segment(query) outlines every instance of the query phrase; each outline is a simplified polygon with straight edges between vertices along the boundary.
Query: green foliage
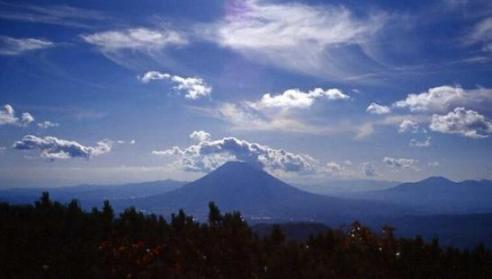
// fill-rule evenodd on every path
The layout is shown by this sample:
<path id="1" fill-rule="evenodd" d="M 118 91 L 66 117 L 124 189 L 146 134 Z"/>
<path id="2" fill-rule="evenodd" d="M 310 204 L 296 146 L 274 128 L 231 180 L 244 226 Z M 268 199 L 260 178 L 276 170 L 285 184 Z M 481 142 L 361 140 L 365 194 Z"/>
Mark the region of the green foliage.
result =
<path id="1" fill-rule="evenodd" d="M 263 238 L 258 237 L 237 212 L 222 214 L 214 203 L 209 204 L 209 217 L 207 223 L 199 223 L 182 210 L 172 216 L 168 224 L 162 217 L 144 214 L 134 208 L 128 208 L 116 218 L 109 202 L 105 201 L 101 210 L 95 208 L 89 213 L 83 211 L 76 200 L 64 205 L 50 200 L 48 193 L 43 193 L 41 199 L 32 206 L 14 206 L 0 203 L 0 278 L 219 278 L 475 278 L 492 278 L 492 254 L 482 244 L 469 252 L 452 248 L 442 249 L 437 239 L 427 244 L 419 237 L 412 239 L 399 239 L 395 237 L 393 228 L 385 226 L 379 234 L 357 222 L 345 229 L 327 230 L 304 241 L 288 241 L 285 234 L 279 226 L 274 226 L 270 234 Z"/>

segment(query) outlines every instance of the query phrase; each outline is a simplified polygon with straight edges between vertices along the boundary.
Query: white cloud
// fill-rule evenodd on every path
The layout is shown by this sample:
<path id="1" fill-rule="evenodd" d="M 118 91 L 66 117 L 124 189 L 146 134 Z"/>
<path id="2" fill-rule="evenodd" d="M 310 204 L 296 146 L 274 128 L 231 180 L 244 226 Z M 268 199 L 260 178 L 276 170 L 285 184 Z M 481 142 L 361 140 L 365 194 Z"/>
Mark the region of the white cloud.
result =
<path id="1" fill-rule="evenodd" d="M 372 102 L 367 108 L 366 111 L 373 114 L 377 114 L 379 115 L 383 114 L 387 114 L 391 112 L 391 109 L 387 106 L 380 105 L 376 103 Z"/>
<path id="2" fill-rule="evenodd" d="M 133 145 L 137 142 L 134 140 L 126 141 L 124 140 L 117 140 L 116 143 L 121 144 L 128 144 Z"/>
<path id="3" fill-rule="evenodd" d="M 342 172 L 343 171 L 343 167 L 337 163 L 335 162 L 329 162 L 325 165 L 325 169 L 327 173 L 332 174 L 338 174 Z"/>
<path id="4" fill-rule="evenodd" d="M 173 45 L 175 46 L 184 45 L 188 43 L 187 39 L 182 34 L 172 30 L 156 29 L 151 29 L 140 27 L 142 28 L 134 28 L 119 30 L 106 31 L 97 33 L 81 35 L 81 37 L 84 41 L 97 47 L 104 51 L 131 50 L 155 50 L 164 48 Z"/>
<path id="5" fill-rule="evenodd" d="M 492 17 L 484 19 L 474 26 L 472 31 L 466 39 L 466 44 L 479 44 L 482 46 L 482 50 L 486 52 L 492 53 Z"/>
<path id="6" fill-rule="evenodd" d="M 456 87 L 444 85 L 442 86 L 431 88 L 427 91 L 419 94 L 409 94 L 406 98 L 395 103 L 394 106 L 400 108 L 407 108 L 413 112 L 445 112 L 458 106 L 465 106 L 473 108 L 490 107 L 492 104 L 492 89 L 484 88 L 473 89 L 467 90 L 460 87 Z"/>
<path id="7" fill-rule="evenodd" d="M 424 139 L 426 140 L 420 141 L 418 140 L 413 138 L 412 140 L 411 138 L 409 145 L 412 147 L 417 147 L 421 148 L 428 147 L 431 145 L 431 137 L 429 136 Z"/>
<path id="8" fill-rule="evenodd" d="M 367 162 L 363 162 L 365 163 L 362 163 L 361 168 L 364 175 L 369 177 L 373 177 L 377 176 L 377 173 L 374 167 L 371 163 Z"/>
<path id="9" fill-rule="evenodd" d="M 374 127 L 373 123 L 369 122 L 368 122 L 354 128 L 356 128 L 355 140 L 362 140 L 368 137 L 374 133 Z"/>
<path id="10" fill-rule="evenodd" d="M 14 143 L 13 148 L 20 150 L 40 150 L 40 157 L 52 160 L 58 159 L 83 158 L 87 158 L 87 159 L 110 152 L 113 144 L 107 140 L 97 142 L 97 146 L 85 146 L 75 141 L 60 139 L 51 136 L 43 137 L 39 137 L 32 135 L 26 135 L 21 140 Z"/>
<path id="11" fill-rule="evenodd" d="M 356 18 L 349 9 L 339 6 L 333 6 L 325 5 L 313 6 L 297 3 L 269 3 L 265 1 L 250 0 L 246 1 L 234 1 L 228 4 L 226 10 L 226 17 L 221 21 L 211 24 L 199 26 L 197 32 L 206 39 L 214 41 L 221 46 L 236 51 L 249 58 L 259 62 L 272 64 L 279 67 L 321 76 L 328 74 L 336 75 L 356 69 L 354 65 L 334 54 L 335 51 L 345 46 L 359 46 L 372 38 L 375 33 L 381 28 L 385 20 L 383 16 L 375 15 L 365 18 Z"/>
<path id="12" fill-rule="evenodd" d="M 55 45 L 53 42 L 41 39 L 29 38 L 15 38 L 3 36 L 0 36 L 0 55 L 11 55 L 9 56 L 18 55 L 32 51 L 54 47 Z"/>
<path id="13" fill-rule="evenodd" d="M 37 123 L 37 125 L 39 128 L 46 129 L 54 127 L 58 127 L 59 125 L 59 123 L 55 123 L 50 121 L 45 121 L 43 122 Z"/>
<path id="14" fill-rule="evenodd" d="M 418 123 L 412 120 L 410 120 L 406 119 L 401 122 L 399 126 L 399 130 L 397 130 L 401 133 L 409 132 L 413 133 L 417 133 L 419 129 L 420 128 Z"/>
<path id="15" fill-rule="evenodd" d="M 432 162 L 429 162 L 427 165 L 430 167 L 439 167 L 440 165 L 440 163 L 436 161 Z"/>
<path id="16" fill-rule="evenodd" d="M 316 88 L 307 92 L 304 92 L 299 89 L 289 89 L 278 95 L 273 95 L 273 96 L 269 93 L 263 95 L 260 101 L 250 104 L 255 108 L 259 109 L 266 108 L 285 108 L 283 109 L 298 108 L 303 109 L 312 106 L 315 100 L 324 99 L 332 101 L 337 100 L 347 100 L 351 98 L 347 95 L 343 94 L 339 89 L 328 89 Z"/>
<path id="17" fill-rule="evenodd" d="M 211 134 L 207 132 L 201 130 L 199 131 L 194 131 L 190 134 L 190 138 L 193 140 L 198 142 L 209 141 L 211 140 Z"/>
<path id="18" fill-rule="evenodd" d="M 23 126 L 27 126 L 34 121 L 34 117 L 29 113 L 26 112 L 22 113 L 20 118 L 16 117 L 15 111 L 11 105 L 6 104 L 1 108 L 0 109 L 0 125 L 8 125 Z"/>
<path id="19" fill-rule="evenodd" d="M 414 159 L 402 158 L 383 157 L 383 163 L 384 163 L 388 166 L 395 169 L 403 169 L 410 168 L 416 170 L 417 170 L 417 167 L 415 166 L 418 161 Z"/>
<path id="20" fill-rule="evenodd" d="M 306 155 L 294 154 L 281 149 L 276 149 L 263 145 L 242 140 L 232 137 L 228 137 L 218 140 L 213 140 L 207 139 L 183 149 L 179 147 L 175 146 L 170 149 L 151 152 L 156 155 L 175 156 L 178 160 L 179 164 L 187 170 L 192 171 L 206 172 L 214 169 L 229 160 L 238 160 L 246 162 L 256 166 L 270 170 L 279 170 L 289 172 L 306 173 L 314 171 L 313 163 L 313 159 Z"/>
<path id="21" fill-rule="evenodd" d="M 442 115 L 433 114 L 431 122 L 429 127 L 432 131 L 450 134 L 457 134 L 472 138 L 485 138 L 492 133 L 492 122 L 477 112 L 472 110 L 467 110 L 461 106 L 446 114 Z"/>
<path id="22" fill-rule="evenodd" d="M 195 100 L 199 98 L 209 96 L 212 91 L 212 87 L 207 84 L 203 79 L 196 77 L 182 77 L 177 75 L 173 75 L 166 73 L 162 73 L 155 71 L 150 71 L 145 73 L 142 77 L 138 77 L 143 83 L 147 83 L 154 80 L 167 80 L 171 81 L 174 85 L 174 89 L 178 91 L 186 91 L 185 98 Z"/>

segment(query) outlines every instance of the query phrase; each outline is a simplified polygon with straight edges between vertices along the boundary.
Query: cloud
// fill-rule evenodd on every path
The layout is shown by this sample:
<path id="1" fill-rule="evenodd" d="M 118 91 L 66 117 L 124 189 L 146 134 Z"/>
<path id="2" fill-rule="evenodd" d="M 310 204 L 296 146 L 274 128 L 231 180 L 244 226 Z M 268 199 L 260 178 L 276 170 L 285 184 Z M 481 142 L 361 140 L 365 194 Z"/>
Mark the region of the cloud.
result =
<path id="1" fill-rule="evenodd" d="M 434 114 L 432 117 L 431 123 L 429 127 L 432 131 L 449 134 L 458 134 L 467 137 L 476 139 L 479 138 L 485 138 L 492 133 L 492 122 L 477 112 L 472 110 L 468 110 L 462 107 L 458 107 L 448 114 L 442 115 Z"/>
<path id="2" fill-rule="evenodd" d="M 39 137 L 32 135 L 26 135 L 21 140 L 14 143 L 13 148 L 20 150 L 40 150 L 40 154 L 41 158 L 45 158 L 51 160 L 59 159 L 82 158 L 88 159 L 94 157 L 110 152 L 113 144 L 107 140 L 97 142 L 97 146 L 85 146 L 75 141 L 70 141 L 50 136 L 43 137 Z"/>
<path id="3" fill-rule="evenodd" d="M 377 176 L 377 173 L 375 169 L 372 164 L 368 162 L 363 162 L 361 168 L 364 175 L 369 177 L 373 177 Z"/>
<path id="4" fill-rule="evenodd" d="M 417 147 L 421 148 L 428 147 L 431 145 L 431 137 L 429 136 L 424 139 L 426 140 L 420 141 L 416 139 L 411 139 L 409 145 L 411 147 Z"/>
<path id="5" fill-rule="evenodd" d="M 456 87 L 444 85 L 442 86 L 431 88 L 427 91 L 419 94 L 410 94 L 403 100 L 398 101 L 392 105 L 399 108 L 407 108 L 413 112 L 445 112 L 458 106 L 465 106 L 473 108 L 486 108 L 492 106 L 492 89 L 484 88 L 473 89 L 467 90 L 460 87 Z"/>
<path id="6" fill-rule="evenodd" d="M 117 140 L 116 143 L 121 144 L 128 144 L 132 145 L 136 144 L 136 141 L 134 140 L 127 141 L 123 140 Z"/>
<path id="7" fill-rule="evenodd" d="M 37 123 L 37 125 L 39 128 L 46 129 L 54 127 L 58 127 L 59 125 L 59 123 L 55 123 L 50 121 L 45 121 L 43 122 Z"/>
<path id="8" fill-rule="evenodd" d="M 194 131 L 190 134 L 190 138 L 197 142 L 210 141 L 211 137 L 211 134 L 207 132 L 201 130 L 199 131 Z"/>
<path id="9" fill-rule="evenodd" d="M 357 140 L 362 140 L 368 137 L 374 133 L 374 127 L 373 123 L 368 122 L 356 127 L 356 131 L 355 138 Z"/>
<path id="10" fill-rule="evenodd" d="M 155 71 L 150 71 L 145 73 L 142 77 L 138 77 L 143 83 L 147 83 L 154 80 L 169 80 L 174 84 L 173 88 L 178 91 L 182 91 L 186 92 L 185 97 L 189 99 L 195 100 L 199 98 L 209 96 L 212 91 L 212 87 L 207 84 L 203 79 L 196 77 L 182 77 L 177 75 L 173 75 L 166 73 L 162 73 Z"/>
<path id="11" fill-rule="evenodd" d="M 127 50 L 156 50 L 171 46 L 175 46 L 184 45 L 188 43 L 187 39 L 182 34 L 172 30 L 159 29 L 161 30 L 139 27 L 141 28 L 131 28 L 127 29 L 106 31 L 90 34 L 84 34 L 80 36 L 85 42 L 93 45 L 99 48 L 103 51 L 112 52 L 110 51 Z"/>
<path id="12" fill-rule="evenodd" d="M 415 121 L 406 119 L 401 122 L 399 126 L 399 130 L 397 130 L 401 133 L 409 132 L 413 133 L 417 133 L 419 130 L 419 124 L 416 122 Z"/>
<path id="13" fill-rule="evenodd" d="M 466 41 L 467 44 L 480 44 L 484 52 L 492 53 L 492 17 L 484 19 L 474 26 L 471 33 L 467 36 Z"/>
<path id="14" fill-rule="evenodd" d="M 429 162 L 427 165 L 430 167 L 439 167 L 440 165 L 440 163 L 436 161 L 432 162 Z"/>
<path id="15" fill-rule="evenodd" d="M 391 113 L 391 109 L 389 107 L 381 105 L 378 104 L 373 102 L 367 107 L 366 111 L 373 114 L 378 114 L 378 115 Z"/>
<path id="16" fill-rule="evenodd" d="M 55 45 L 53 42 L 41 39 L 31 38 L 15 38 L 4 36 L 0 36 L 0 55 L 6 55 L 10 56 L 19 55 L 27 52 L 54 47 Z"/>
<path id="17" fill-rule="evenodd" d="M 385 17 L 381 15 L 373 15 L 365 18 L 357 17 L 345 7 L 324 5 L 313 6 L 297 3 L 270 3 L 266 1 L 250 0 L 246 1 L 230 1 L 226 6 L 226 15 L 224 19 L 214 23 L 198 26 L 196 33 L 200 34 L 204 39 L 211 40 L 223 47 L 237 52 L 252 60 L 273 65 L 278 67 L 319 76 L 340 76 L 357 69 L 354 65 L 348 62 L 351 55 L 348 51 L 349 47 L 360 46 L 370 40 L 384 24 Z M 347 50 L 346 55 L 336 55 L 336 51 Z"/>
<path id="18" fill-rule="evenodd" d="M 247 162 L 253 165 L 270 170 L 279 170 L 287 172 L 306 173 L 315 171 L 313 165 L 314 159 L 306 155 L 302 155 L 291 153 L 281 149 L 276 149 L 263 145 L 257 143 L 253 143 L 232 137 L 226 137 L 226 138 L 215 140 L 206 139 L 188 147 L 183 149 L 179 147 L 175 146 L 170 149 L 151 152 L 156 155 L 175 156 L 178 160 L 180 165 L 189 171 L 207 172 L 214 169 L 229 160 L 237 160 Z"/>
<path id="19" fill-rule="evenodd" d="M 328 89 L 316 88 L 307 92 L 304 92 L 299 89 L 289 89 L 278 95 L 273 95 L 273 96 L 269 93 L 263 95 L 260 101 L 251 104 L 254 108 L 258 109 L 269 108 L 282 108 L 284 109 L 297 108 L 301 109 L 308 108 L 313 104 L 315 100 L 321 99 L 325 99 L 330 101 L 341 100 L 347 100 L 351 98 L 347 95 L 343 94 L 339 89 Z"/>
<path id="20" fill-rule="evenodd" d="M 22 113 L 20 118 L 19 118 L 15 115 L 15 111 L 11 105 L 6 104 L 1 108 L 0 109 L 0 126 L 3 125 L 8 125 L 23 126 L 23 127 L 27 126 L 34 121 L 34 117 L 31 114 L 26 112 Z"/>
<path id="21" fill-rule="evenodd" d="M 418 161 L 414 159 L 400 158 L 384 157 L 383 159 L 383 163 L 384 163 L 388 166 L 395 169 L 408 169 L 408 168 L 412 169 L 417 170 L 417 167 L 415 166 Z"/>
<path id="22" fill-rule="evenodd" d="M 341 173 L 344 169 L 342 166 L 335 162 L 329 162 L 325 165 L 325 169 L 327 173 L 332 174 L 337 174 Z"/>
<path id="23" fill-rule="evenodd" d="M 95 22 L 108 19 L 108 17 L 102 12 L 65 5 L 34 5 L 23 3 L 16 4 L 0 1 L 0 19 L 28 22 L 31 23 L 41 23 L 73 27 L 84 28 L 90 28 Z"/>

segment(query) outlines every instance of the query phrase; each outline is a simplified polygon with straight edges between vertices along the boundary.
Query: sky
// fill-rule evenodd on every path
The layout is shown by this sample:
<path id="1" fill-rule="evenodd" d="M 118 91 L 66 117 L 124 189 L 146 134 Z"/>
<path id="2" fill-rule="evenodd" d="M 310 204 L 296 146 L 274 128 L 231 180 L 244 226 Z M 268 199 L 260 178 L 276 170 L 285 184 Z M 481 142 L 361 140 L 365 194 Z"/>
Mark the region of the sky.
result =
<path id="1" fill-rule="evenodd" d="M 200 177 L 229 160 L 247 161 L 291 183 L 320 184 L 324 181 L 362 179 L 401 181 L 415 181 L 431 176 L 444 176 L 454 180 L 492 178 L 492 2 L 479 0 L 419 1 L 315 1 L 246 0 L 212 1 L 180 0 L 152 1 L 8 1 L 0 0 L 0 188 L 87 184 L 108 184 L 166 179 L 191 180 Z"/>

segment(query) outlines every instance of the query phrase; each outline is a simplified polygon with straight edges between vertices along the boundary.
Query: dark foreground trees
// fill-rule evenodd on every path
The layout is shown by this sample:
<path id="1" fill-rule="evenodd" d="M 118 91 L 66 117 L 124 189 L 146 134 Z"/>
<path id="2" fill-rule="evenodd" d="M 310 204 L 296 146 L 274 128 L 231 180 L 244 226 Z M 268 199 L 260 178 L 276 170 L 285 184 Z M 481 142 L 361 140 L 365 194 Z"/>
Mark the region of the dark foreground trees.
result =
<path id="1" fill-rule="evenodd" d="M 91 213 L 83 212 L 76 201 L 64 205 L 50 200 L 46 193 L 34 206 L 14 206 L 0 203 L 0 278 L 492 278 L 492 254 L 481 245 L 471 251 L 439 248 L 437 240 L 426 244 L 421 238 L 409 239 L 397 239 L 389 226 L 376 234 L 357 222 L 347 229 L 339 230 L 328 230 L 305 241 L 288 241 L 279 227 L 274 227 L 267 237 L 259 238 L 237 212 L 223 214 L 211 203 L 208 223 L 199 223 L 182 211 L 172 216 L 169 223 L 161 217 L 143 214 L 131 207 L 116 218 L 110 205 L 106 202 L 101 210 L 93 209 Z"/>

